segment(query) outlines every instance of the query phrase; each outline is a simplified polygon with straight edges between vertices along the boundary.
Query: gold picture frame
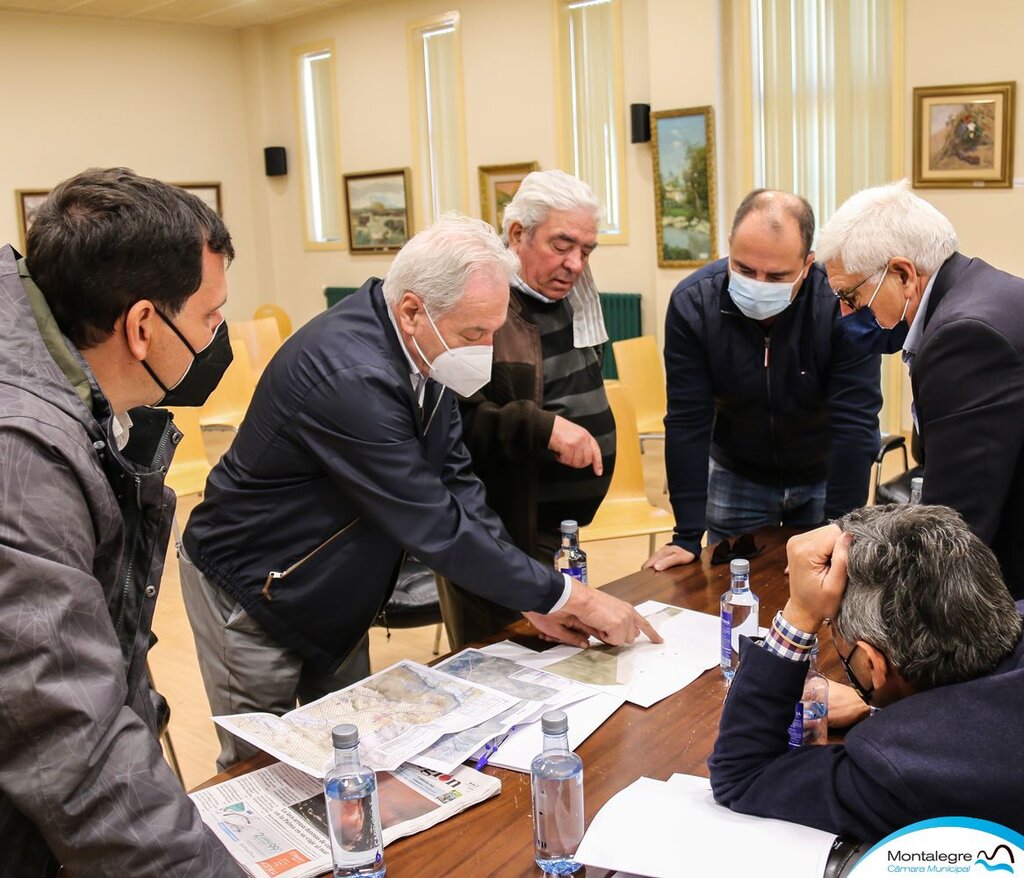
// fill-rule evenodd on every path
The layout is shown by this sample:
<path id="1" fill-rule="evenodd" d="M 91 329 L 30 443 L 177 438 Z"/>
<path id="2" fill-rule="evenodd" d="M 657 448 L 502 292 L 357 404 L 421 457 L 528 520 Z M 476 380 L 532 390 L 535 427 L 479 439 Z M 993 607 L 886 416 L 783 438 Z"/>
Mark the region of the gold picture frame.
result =
<path id="1" fill-rule="evenodd" d="M 692 108 L 658 111 L 651 114 L 652 153 L 654 172 L 657 255 L 659 267 L 697 267 L 717 259 L 717 222 L 714 119 L 711 105 Z"/>
<path id="2" fill-rule="evenodd" d="M 49 195 L 50 189 L 19 189 L 15 191 L 18 226 L 20 241 L 20 251 L 23 255 L 26 250 L 27 233 L 34 221 L 39 208 Z"/>
<path id="3" fill-rule="evenodd" d="M 343 175 L 346 203 L 346 213 L 350 254 L 395 253 L 413 236 L 411 173 L 409 168 L 391 169 L 347 174 Z"/>
<path id="4" fill-rule="evenodd" d="M 913 185 L 917 188 L 1007 188 L 1012 186 L 1014 135 L 1015 81 L 970 85 L 957 85 L 914 88 Z"/>
<path id="5" fill-rule="evenodd" d="M 537 161 L 510 164 L 478 166 L 480 191 L 481 214 L 483 219 L 492 225 L 499 234 L 501 233 L 504 208 L 513 197 L 523 179 L 529 173 L 540 170 L 540 166 Z"/>
<path id="6" fill-rule="evenodd" d="M 201 182 L 199 183 L 170 183 L 175 187 L 183 189 L 199 198 L 219 215 L 223 218 L 223 208 L 221 196 L 221 184 L 217 182 Z"/>

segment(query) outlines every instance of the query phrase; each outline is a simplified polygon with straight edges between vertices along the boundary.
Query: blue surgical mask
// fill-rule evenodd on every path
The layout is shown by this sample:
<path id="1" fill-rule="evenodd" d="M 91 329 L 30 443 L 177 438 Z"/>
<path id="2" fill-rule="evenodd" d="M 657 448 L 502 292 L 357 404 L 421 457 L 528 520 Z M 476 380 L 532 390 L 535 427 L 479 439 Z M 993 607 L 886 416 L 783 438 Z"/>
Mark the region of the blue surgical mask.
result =
<path id="1" fill-rule="evenodd" d="M 770 282 L 760 281 L 738 274 L 730 265 L 730 274 L 728 290 L 733 301 L 741 312 L 750 319 L 765 320 L 776 316 L 786 309 L 792 301 L 794 288 L 804 280 L 802 270 L 794 282 Z"/>
<path id="2" fill-rule="evenodd" d="M 909 331 L 909 326 L 905 319 L 910 300 L 906 300 L 900 319 L 892 327 L 886 328 L 880 325 L 871 307 L 879 291 L 888 271 L 887 267 L 867 304 L 841 319 L 841 325 L 851 340 L 865 352 L 873 354 L 894 354 L 901 350 Z"/>

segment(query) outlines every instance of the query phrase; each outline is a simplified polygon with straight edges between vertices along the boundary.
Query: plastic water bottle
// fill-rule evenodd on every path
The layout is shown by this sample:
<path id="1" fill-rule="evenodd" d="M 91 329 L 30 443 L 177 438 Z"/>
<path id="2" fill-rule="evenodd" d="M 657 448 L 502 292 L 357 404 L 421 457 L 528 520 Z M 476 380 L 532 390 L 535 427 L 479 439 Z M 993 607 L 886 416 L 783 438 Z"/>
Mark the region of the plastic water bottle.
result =
<path id="1" fill-rule="evenodd" d="M 909 502 L 911 505 L 922 504 L 923 483 L 923 477 L 918 476 L 911 479 L 911 486 Z"/>
<path id="2" fill-rule="evenodd" d="M 554 557 L 554 566 L 559 573 L 563 573 L 581 581 L 584 585 L 588 584 L 586 553 L 579 547 L 578 536 L 578 523 L 574 520 L 566 520 L 561 522 L 561 545 Z"/>
<path id="3" fill-rule="evenodd" d="M 801 747 L 828 743 L 828 682 L 818 669 L 818 648 L 816 644 L 811 652 L 807 675 L 801 700 L 796 706 L 793 720 L 789 729 L 789 749 L 796 749 Z"/>
<path id="4" fill-rule="evenodd" d="M 551 710 L 542 715 L 543 751 L 533 761 L 531 767 L 531 781 L 536 863 L 546 874 L 569 875 L 579 869 L 580 865 L 574 858 L 584 832 L 583 764 L 579 756 L 569 750 L 567 734 L 568 722 L 563 710 Z"/>
<path id="5" fill-rule="evenodd" d="M 359 732 L 354 724 L 342 724 L 335 727 L 332 733 L 335 760 L 327 768 L 324 783 L 335 877 L 342 878 L 357 876 L 361 878 L 381 878 L 387 873 L 384 860 L 376 777 L 374 771 L 360 764 L 358 753 Z"/>
<path id="6" fill-rule="evenodd" d="M 745 559 L 735 559 L 730 562 L 731 588 L 721 596 L 721 648 L 720 669 L 727 683 L 731 683 L 739 661 L 739 639 L 741 635 L 757 637 L 759 633 L 759 598 L 750 590 L 749 573 L 749 561 Z"/>

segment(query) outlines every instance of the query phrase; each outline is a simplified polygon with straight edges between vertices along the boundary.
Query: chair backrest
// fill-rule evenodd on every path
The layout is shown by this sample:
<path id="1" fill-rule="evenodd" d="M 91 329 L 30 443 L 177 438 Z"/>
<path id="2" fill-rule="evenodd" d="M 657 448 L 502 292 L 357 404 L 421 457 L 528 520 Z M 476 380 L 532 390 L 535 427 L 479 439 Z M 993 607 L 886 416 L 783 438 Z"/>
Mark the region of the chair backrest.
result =
<path id="1" fill-rule="evenodd" d="M 663 422 L 667 409 L 667 400 L 663 362 L 655 336 L 642 336 L 636 338 L 612 342 L 615 355 L 619 380 L 628 390 L 636 414 L 639 433 L 664 432 Z"/>
<path id="2" fill-rule="evenodd" d="M 168 408 L 172 415 L 176 426 L 183 434 L 183 438 L 176 447 L 174 457 L 166 477 L 166 483 L 179 496 L 202 492 L 205 487 L 206 478 L 211 468 L 206 455 L 199 418 L 199 409 L 191 407 Z"/>
<path id="3" fill-rule="evenodd" d="M 642 499 L 647 502 L 647 497 L 642 458 L 633 407 L 629 393 L 623 384 L 605 384 L 608 399 L 616 424 L 616 447 L 615 468 L 607 494 L 590 527 L 601 525 L 602 511 L 618 501 Z"/>
<path id="4" fill-rule="evenodd" d="M 253 318 L 255 320 L 266 318 L 272 318 L 277 322 L 279 329 L 279 336 L 282 341 L 290 336 L 292 332 L 292 323 L 291 319 L 285 310 L 276 304 L 270 303 L 266 303 L 259 306 L 254 313 Z"/>
<path id="5" fill-rule="evenodd" d="M 221 380 L 199 412 L 201 423 L 208 425 L 213 423 L 237 427 L 249 404 L 255 388 L 248 352 L 244 343 L 233 347 L 233 360 Z"/>
<path id="6" fill-rule="evenodd" d="M 236 321 L 229 324 L 229 332 L 233 345 L 237 339 L 246 347 L 252 369 L 253 379 L 256 383 L 270 360 L 283 343 L 278 322 L 272 318 L 267 317 L 248 321 Z"/>

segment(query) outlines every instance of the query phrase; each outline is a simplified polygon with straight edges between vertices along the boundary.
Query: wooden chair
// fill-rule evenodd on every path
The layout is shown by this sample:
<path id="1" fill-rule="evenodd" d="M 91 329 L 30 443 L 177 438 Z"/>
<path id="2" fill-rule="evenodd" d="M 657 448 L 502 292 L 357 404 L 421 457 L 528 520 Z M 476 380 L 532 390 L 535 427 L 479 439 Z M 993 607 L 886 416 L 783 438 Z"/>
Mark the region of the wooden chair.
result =
<path id="1" fill-rule="evenodd" d="M 240 344 L 233 347 L 234 358 L 221 380 L 205 404 L 199 410 L 199 423 L 203 429 L 219 429 L 237 432 L 253 394 L 255 388 L 249 356 L 245 344 Z"/>
<path id="2" fill-rule="evenodd" d="M 606 392 L 616 423 L 616 451 L 615 468 L 609 490 L 590 525 L 580 530 L 580 543 L 649 534 L 649 556 L 656 550 L 656 534 L 673 531 L 674 517 L 665 510 L 650 503 L 647 497 L 639 439 L 636 426 L 636 418 L 630 398 L 624 384 L 606 385 Z"/>
<path id="3" fill-rule="evenodd" d="M 229 324 L 229 332 L 233 349 L 240 344 L 244 345 L 248 353 L 252 370 L 253 380 L 256 384 L 270 360 L 280 347 L 282 342 L 281 330 L 277 321 L 269 317 L 246 321 L 237 321 Z"/>
<path id="4" fill-rule="evenodd" d="M 641 452 L 644 440 L 665 438 L 664 420 L 667 410 L 666 383 L 663 362 L 654 336 L 642 336 L 612 343 L 620 383 L 628 390 L 636 413 L 636 423 Z"/>
<path id="5" fill-rule="evenodd" d="M 254 313 L 253 320 L 259 320 L 265 318 L 272 318 L 278 323 L 280 339 L 282 341 L 291 335 L 292 331 L 292 323 L 291 319 L 285 310 L 276 304 L 270 303 L 266 303 L 259 306 Z"/>
<path id="6" fill-rule="evenodd" d="M 168 408 L 172 415 L 176 426 L 184 434 L 176 449 L 173 460 L 166 476 L 165 482 L 175 493 L 178 497 L 204 492 L 206 479 L 211 468 L 206 455 L 202 434 L 199 409 L 188 407 Z"/>

